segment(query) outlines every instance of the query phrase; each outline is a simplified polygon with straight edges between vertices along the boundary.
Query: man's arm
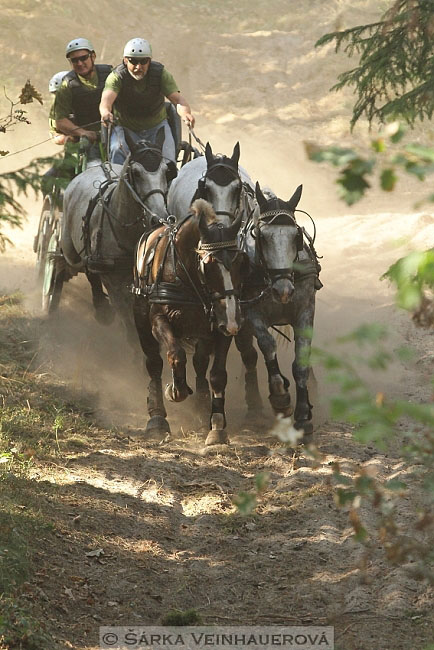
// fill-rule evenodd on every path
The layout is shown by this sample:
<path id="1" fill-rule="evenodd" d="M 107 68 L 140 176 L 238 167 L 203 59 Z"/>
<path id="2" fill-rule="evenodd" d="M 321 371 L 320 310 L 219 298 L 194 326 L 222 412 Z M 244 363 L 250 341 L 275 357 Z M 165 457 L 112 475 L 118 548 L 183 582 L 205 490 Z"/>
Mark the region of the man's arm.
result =
<path id="1" fill-rule="evenodd" d="M 191 112 L 191 109 L 186 99 L 181 95 L 179 91 L 175 91 L 177 92 L 173 92 L 167 96 L 171 103 L 175 105 L 178 114 L 190 127 L 194 127 L 195 119 Z"/>
<path id="2" fill-rule="evenodd" d="M 113 115 L 112 110 L 113 104 L 117 97 L 118 93 L 111 89 L 105 88 L 103 91 L 99 108 L 102 122 L 113 122 Z"/>
<path id="3" fill-rule="evenodd" d="M 95 142 L 97 139 L 97 132 L 77 126 L 68 116 L 73 114 L 72 95 L 70 89 L 62 84 L 56 94 L 52 109 L 52 115 L 55 121 L 56 130 L 68 136 L 73 136 L 78 138 L 85 135 L 91 142 Z"/>
<path id="4" fill-rule="evenodd" d="M 56 129 L 60 132 L 64 134 L 78 137 L 85 136 L 92 142 L 96 142 L 98 134 L 94 131 L 85 129 L 76 125 L 68 118 L 62 118 L 56 120 Z"/>

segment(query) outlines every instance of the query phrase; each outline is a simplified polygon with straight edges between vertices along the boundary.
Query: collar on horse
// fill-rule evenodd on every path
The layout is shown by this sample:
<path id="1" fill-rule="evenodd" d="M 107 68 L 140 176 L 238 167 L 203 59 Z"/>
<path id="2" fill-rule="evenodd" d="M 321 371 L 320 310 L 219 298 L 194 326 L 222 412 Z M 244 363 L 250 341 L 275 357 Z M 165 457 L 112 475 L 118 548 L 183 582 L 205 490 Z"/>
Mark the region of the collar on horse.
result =
<path id="1" fill-rule="evenodd" d="M 189 214 L 177 223 L 169 223 L 164 230 L 160 233 L 153 246 L 153 251 L 146 260 L 145 282 L 141 283 L 136 277 L 136 283 L 131 289 L 132 293 L 145 297 L 149 304 L 182 305 L 201 305 L 210 322 L 214 319 L 213 303 L 227 296 L 239 294 L 234 289 L 226 290 L 222 293 L 209 291 L 201 267 L 202 258 L 198 251 L 207 251 L 205 257 L 225 251 L 232 250 L 239 250 L 236 240 L 205 243 L 200 242 L 197 249 L 198 255 L 198 274 L 200 286 L 195 283 L 184 263 L 176 244 L 176 236 L 181 226 L 185 224 L 193 215 Z M 164 236 L 168 237 L 167 245 L 154 282 L 150 285 L 149 276 L 156 247 Z M 170 254 L 175 276 L 174 282 L 165 282 L 161 280 L 164 266 Z M 188 284 L 177 275 L 176 270 L 178 263 L 185 274 Z"/>

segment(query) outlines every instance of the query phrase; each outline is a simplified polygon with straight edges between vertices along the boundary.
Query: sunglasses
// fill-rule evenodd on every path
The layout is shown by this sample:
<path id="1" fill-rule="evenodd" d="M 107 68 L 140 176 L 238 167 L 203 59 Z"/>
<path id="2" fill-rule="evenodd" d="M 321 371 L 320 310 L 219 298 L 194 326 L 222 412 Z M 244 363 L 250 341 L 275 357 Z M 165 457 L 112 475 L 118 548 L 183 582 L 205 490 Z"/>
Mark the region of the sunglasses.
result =
<path id="1" fill-rule="evenodd" d="M 72 64 L 76 64 L 80 62 L 84 62 L 90 57 L 90 53 L 86 53 L 88 54 L 77 57 L 70 57 L 70 60 Z"/>
<path id="2" fill-rule="evenodd" d="M 151 59 L 148 57 L 144 58 L 126 57 L 129 62 L 133 65 L 145 65 L 149 63 Z"/>

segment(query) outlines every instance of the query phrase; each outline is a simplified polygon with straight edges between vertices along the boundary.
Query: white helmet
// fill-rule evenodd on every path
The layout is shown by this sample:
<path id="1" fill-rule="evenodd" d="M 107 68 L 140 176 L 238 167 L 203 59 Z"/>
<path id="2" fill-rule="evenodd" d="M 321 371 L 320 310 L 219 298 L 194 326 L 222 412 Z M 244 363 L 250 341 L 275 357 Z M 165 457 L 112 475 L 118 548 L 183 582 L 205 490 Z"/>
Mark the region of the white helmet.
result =
<path id="1" fill-rule="evenodd" d="M 148 57 L 152 57 L 152 49 L 150 44 L 147 40 L 140 38 L 134 38 L 127 42 L 124 48 L 123 56 L 126 57 L 144 58 Z"/>
<path id="2" fill-rule="evenodd" d="M 62 71 L 57 73 L 50 79 L 49 84 L 49 92 L 53 93 L 57 91 L 59 88 L 63 79 L 63 77 L 70 71 Z"/>
<path id="3" fill-rule="evenodd" d="M 70 54 L 75 51 L 86 49 L 93 53 L 94 50 L 93 45 L 88 39 L 82 38 L 76 38 L 69 42 L 66 47 L 66 57 L 69 58 Z"/>

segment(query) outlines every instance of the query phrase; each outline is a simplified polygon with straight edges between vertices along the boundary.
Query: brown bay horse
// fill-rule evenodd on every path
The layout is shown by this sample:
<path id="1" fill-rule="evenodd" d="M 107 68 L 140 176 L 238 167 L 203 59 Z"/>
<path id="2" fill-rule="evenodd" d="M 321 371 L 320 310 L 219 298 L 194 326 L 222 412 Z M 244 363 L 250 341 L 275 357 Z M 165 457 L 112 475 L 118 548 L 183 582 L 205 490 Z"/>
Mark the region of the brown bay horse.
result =
<path id="1" fill-rule="evenodd" d="M 165 387 L 165 398 L 179 403 L 192 393 L 186 378 L 186 355 L 183 342 L 204 341 L 215 354 L 210 376 L 212 394 L 210 428 L 206 441 L 206 445 L 228 443 L 224 405 L 227 379 L 226 360 L 232 338 L 241 328 L 242 320 L 239 299 L 242 280 L 248 269 L 247 255 L 238 248 L 237 236 L 241 223 L 241 214 L 229 227 L 218 223 L 211 205 L 202 198 L 193 203 L 190 214 L 176 222 L 162 226 L 138 246 L 135 273 L 135 321 L 150 378 L 148 393 L 148 406 L 149 420 L 145 431 L 161 433 L 170 431 L 163 399 L 162 380 L 163 362 L 160 353 L 160 344 L 166 348 L 168 362 L 172 372 L 172 382 Z"/>

